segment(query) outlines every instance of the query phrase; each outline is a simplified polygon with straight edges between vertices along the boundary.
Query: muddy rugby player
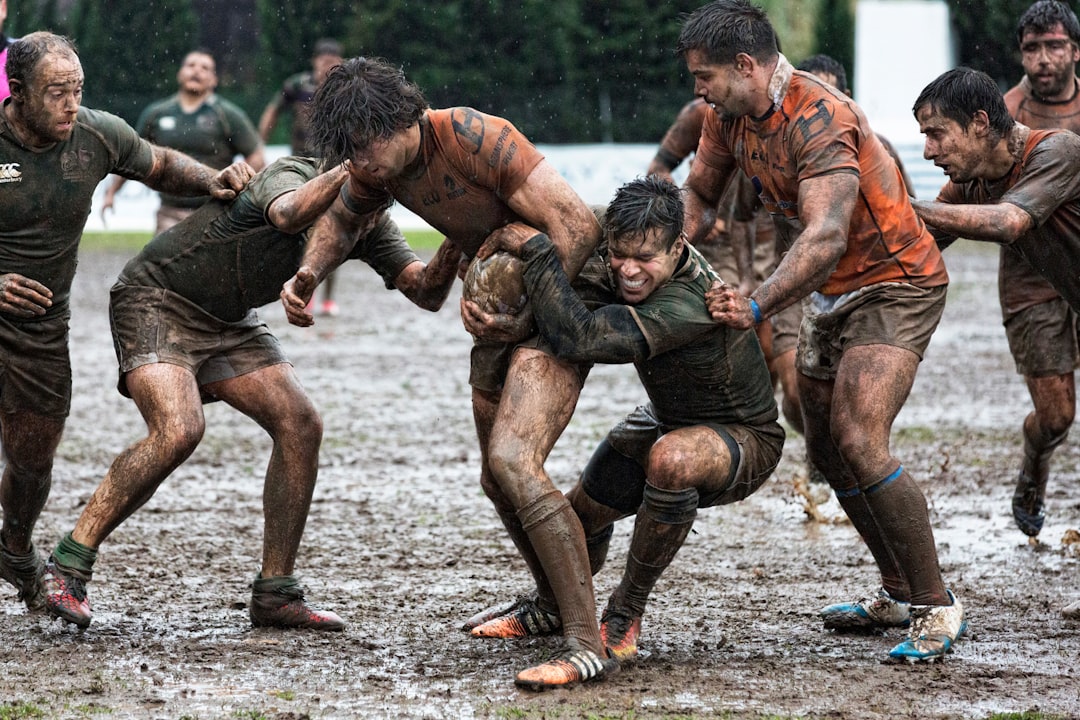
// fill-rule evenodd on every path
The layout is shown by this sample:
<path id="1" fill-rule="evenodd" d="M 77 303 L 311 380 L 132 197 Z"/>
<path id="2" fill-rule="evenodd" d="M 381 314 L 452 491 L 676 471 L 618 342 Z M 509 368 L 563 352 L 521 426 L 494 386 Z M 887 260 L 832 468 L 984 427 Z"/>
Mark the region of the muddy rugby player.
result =
<path id="1" fill-rule="evenodd" d="M 79 243 L 97 184 L 111 172 L 141 181 L 153 189 L 180 194 L 232 198 L 252 174 L 247 164 L 233 165 L 219 172 L 178 152 L 146 143 L 124 120 L 109 114 L 81 107 L 84 73 L 74 45 L 66 38 L 47 32 L 34 32 L 9 45 L 6 64 L 11 94 L 0 107 L 0 280 L 0 439 L 6 462 L 0 486 L 3 524 L 0 534 L 0 576 L 15 586 L 28 609 L 39 610 L 45 606 L 41 580 L 45 564 L 32 541 L 32 532 L 49 495 L 54 458 L 70 408 L 71 370 L 68 342 L 71 285 L 76 268 Z"/>
<path id="2" fill-rule="evenodd" d="M 310 139 L 329 162 L 346 164 L 351 178 L 328 213 L 330 220 L 342 212 L 376 213 L 396 200 L 460 246 L 471 258 L 492 230 L 520 220 L 548 234 L 569 277 L 578 277 L 599 240 L 599 226 L 593 213 L 531 143 L 509 121 L 466 108 L 429 109 L 420 88 L 407 80 L 401 70 L 380 59 L 352 58 L 331 70 L 310 105 Z M 474 418 L 482 456 L 481 485 L 538 583 L 550 580 L 567 645 L 555 658 L 520 672 L 515 681 L 533 687 L 559 686 L 598 678 L 618 667 L 607 655 L 600 637 L 584 533 L 572 507 L 545 472 L 544 461 L 571 418 L 588 367 L 556 359 L 538 337 L 526 338 L 525 312 L 507 328 L 501 321 L 487 325 L 463 311 L 463 321 L 476 338 L 472 351 L 470 379 Z M 305 309 L 315 282 L 322 280 L 342 250 L 331 234 L 315 234 L 309 243 L 301 272 L 282 294 L 289 322 L 308 326 L 314 319 Z"/>
<path id="3" fill-rule="evenodd" d="M 695 92 L 717 109 L 706 118 L 695 161 L 687 181 L 687 233 L 692 240 L 708 229 L 707 216 L 731 176 L 740 169 L 753 181 L 778 228 L 778 242 L 790 248 L 774 272 L 748 297 L 729 285 L 715 284 L 707 296 L 713 319 L 736 328 L 749 328 L 808 296 L 797 357 L 799 389 L 810 459 L 823 473 L 878 564 L 883 586 L 863 599 L 826 607 L 820 612 L 827 628 L 909 626 L 909 639 L 890 650 L 890 656 L 915 661 L 936 659 L 948 651 L 965 627 L 963 608 L 943 583 L 925 496 L 890 448 L 891 425 L 909 394 L 922 356 L 944 308 L 948 278 L 937 244 L 913 211 L 900 172 L 852 99 L 810 74 L 795 70 L 777 49 L 773 29 L 764 11 L 743 0 L 717 0 L 693 12 L 684 23 L 677 46 L 695 80 Z"/>

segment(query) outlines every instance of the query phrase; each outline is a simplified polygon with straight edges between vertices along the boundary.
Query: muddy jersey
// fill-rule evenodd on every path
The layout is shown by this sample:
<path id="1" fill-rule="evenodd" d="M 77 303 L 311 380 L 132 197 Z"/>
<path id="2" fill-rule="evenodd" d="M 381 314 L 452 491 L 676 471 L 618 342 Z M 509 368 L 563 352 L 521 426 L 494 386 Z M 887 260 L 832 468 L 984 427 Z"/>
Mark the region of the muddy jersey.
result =
<path id="1" fill-rule="evenodd" d="M 318 87 L 311 71 L 305 71 L 286 78 L 279 93 L 271 104 L 278 112 L 287 111 L 292 113 L 292 120 L 290 140 L 291 152 L 295 155 L 314 155 L 314 149 L 308 146 L 308 121 L 307 114 L 308 106 L 313 98 Z"/>
<path id="2" fill-rule="evenodd" d="M 705 423 L 753 425 L 776 421 L 778 413 L 764 356 L 753 330 L 739 330 L 714 323 L 706 308 L 705 294 L 716 276 L 698 252 L 688 245 L 672 278 L 637 305 L 610 304 L 590 312 L 572 290 L 552 244 L 544 234 L 529 240 L 523 253 L 525 280 L 539 330 L 562 359 L 599 363 L 633 363 L 658 418 L 663 424 L 680 427 Z"/>
<path id="3" fill-rule="evenodd" d="M 398 177 L 386 182 L 373 177 L 366 183 L 353 177 L 341 193 L 347 207 L 361 214 L 389 205 L 395 199 L 444 235 L 461 245 L 466 255 L 472 257 L 489 234 L 497 228 L 522 219 L 505 203 L 524 183 L 531 172 L 543 159 L 542 155 L 508 120 L 484 114 L 470 108 L 457 108 L 427 111 L 420 121 L 421 142 L 417 160 Z"/>
<path id="4" fill-rule="evenodd" d="M 231 204 L 212 200 L 187 219 L 157 236 L 122 269 L 119 280 L 126 284 L 165 288 L 189 300 L 211 315 L 228 322 L 239 321 L 252 309 L 277 300 L 284 282 L 291 278 L 299 267 L 306 240 L 306 233 L 286 233 L 272 226 L 266 214 L 271 203 L 282 194 L 296 189 L 319 174 L 319 159 L 291 157 L 280 158 L 259 174 Z M 384 214 L 374 229 L 359 240 L 349 257 L 362 259 L 373 267 L 389 286 L 405 267 L 418 259 L 388 215 Z"/>
<path id="5" fill-rule="evenodd" d="M 1002 245 L 1000 252 L 999 293 L 1004 319 L 1008 319 L 1024 309 L 1060 297 L 1051 284 L 1028 264 L 1016 248 Z M 1019 83 L 1005 94 L 1004 99 L 1010 114 L 1016 121 L 1034 129 L 1046 129 L 1061 128 L 1080 133 L 1080 93 L 1075 93 L 1071 100 L 1058 103 L 1043 103 L 1032 95 L 1029 79 L 1025 76 Z"/>
<path id="6" fill-rule="evenodd" d="M 880 282 L 906 282 L 923 288 L 945 285 L 949 279 L 938 248 L 923 222 L 915 215 L 898 167 L 870 127 L 863 113 L 852 100 L 810 74 L 793 70 L 782 54 L 769 87 L 775 104 L 765 116 L 725 119 L 716 113 L 708 113 L 687 185 L 706 198 L 715 198 L 736 166 L 748 175 L 777 227 L 777 243 L 788 248 L 803 230 L 798 215 L 799 184 L 803 180 L 833 173 L 850 173 L 858 176 L 860 192 L 849 225 L 847 250 L 819 292 L 834 296 Z"/>
<path id="7" fill-rule="evenodd" d="M 141 136 L 155 144 L 180 151 L 215 169 L 221 169 L 229 165 L 237 155 L 248 156 L 262 144 L 260 137 L 245 113 L 236 105 L 214 94 L 191 113 L 184 111 L 176 95 L 153 103 L 144 110 L 135 126 Z M 163 193 L 160 198 L 165 206 L 192 208 L 201 206 L 208 198 L 177 196 Z"/>
<path id="8" fill-rule="evenodd" d="M 1080 274 L 1077 263 L 1080 252 L 1080 166 L 1080 137 L 1067 130 L 1033 130 L 1017 122 L 1008 141 L 1015 163 L 1009 174 L 996 181 L 975 180 L 963 183 L 947 182 L 937 198 L 939 202 L 962 204 L 986 204 L 1004 202 L 1018 206 L 1031 216 L 1035 227 L 1010 245 L 1036 271 L 1043 275 L 1074 310 L 1080 312 Z M 1003 307 L 1004 316 L 1010 317 L 1022 307 Z"/>
<path id="9" fill-rule="evenodd" d="M 91 209 L 92 196 L 99 182 L 112 172 L 134 180 L 143 180 L 152 168 L 152 148 L 122 118 L 81 107 L 74 129 L 68 139 L 44 149 L 28 148 L 21 143 L 7 122 L 4 113 L 0 111 L 0 273 L 18 273 L 41 283 L 53 292 L 53 304 L 42 318 L 55 318 L 67 313 L 72 279 L 76 269 L 78 244 Z M 26 318 L 10 318 L 19 321 L 33 321 Z"/>

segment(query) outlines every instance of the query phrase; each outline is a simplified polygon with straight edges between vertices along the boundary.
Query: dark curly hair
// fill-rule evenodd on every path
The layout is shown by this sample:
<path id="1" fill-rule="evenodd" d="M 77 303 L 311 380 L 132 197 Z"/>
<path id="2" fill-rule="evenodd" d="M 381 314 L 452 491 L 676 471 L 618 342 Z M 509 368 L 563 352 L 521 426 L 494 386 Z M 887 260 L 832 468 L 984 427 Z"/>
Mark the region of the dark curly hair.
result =
<path id="1" fill-rule="evenodd" d="M 669 180 L 656 176 L 647 176 L 630 181 L 619 188 L 604 215 L 602 225 L 604 233 L 609 239 L 634 234 L 644 237 L 648 231 L 659 228 L 665 231 L 665 248 L 670 249 L 683 231 L 684 204 L 681 190 Z"/>

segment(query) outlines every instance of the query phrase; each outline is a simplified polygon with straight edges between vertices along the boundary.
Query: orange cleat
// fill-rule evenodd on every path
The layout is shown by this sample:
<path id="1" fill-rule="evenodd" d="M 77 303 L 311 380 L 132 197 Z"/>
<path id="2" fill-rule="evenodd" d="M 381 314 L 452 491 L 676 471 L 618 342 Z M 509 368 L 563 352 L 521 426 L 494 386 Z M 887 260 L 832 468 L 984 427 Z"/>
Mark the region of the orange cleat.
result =
<path id="1" fill-rule="evenodd" d="M 523 597 L 504 614 L 493 618 L 472 628 L 471 633 L 473 637 L 494 638 L 515 638 L 545 636 L 555 634 L 561 631 L 561 618 L 557 615 L 541 609 L 533 598 Z"/>
<path id="2" fill-rule="evenodd" d="M 602 640 L 609 653 L 621 663 L 633 662 L 638 657 L 638 639 L 640 635 L 642 619 L 640 615 L 632 615 L 621 609 L 614 608 L 609 605 L 602 616 L 600 630 Z"/>
<path id="3" fill-rule="evenodd" d="M 600 680 L 618 671 L 619 663 L 616 659 L 610 656 L 602 658 L 594 652 L 578 647 L 577 642 L 570 639 L 567 648 L 550 660 L 541 664 L 521 671 L 515 678 L 515 685 L 536 691 L 564 687 L 572 687 L 580 683 L 592 680 Z"/>

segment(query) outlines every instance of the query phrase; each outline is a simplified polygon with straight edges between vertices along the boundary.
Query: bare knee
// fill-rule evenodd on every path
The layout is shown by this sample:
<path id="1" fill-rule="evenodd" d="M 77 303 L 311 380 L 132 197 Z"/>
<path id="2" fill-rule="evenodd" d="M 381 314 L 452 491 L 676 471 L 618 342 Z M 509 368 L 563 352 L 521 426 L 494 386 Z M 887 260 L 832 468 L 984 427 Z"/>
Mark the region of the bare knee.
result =
<path id="1" fill-rule="evenodd" d="M 660 438 L 650 450 L 647 473 L 648 482 L 655 487 L 667 490 L 676 491 L 696 487 L 700 481 L 696 470 L 702 466 L 700 455 L 703 451 L 669 434 Z"/>

